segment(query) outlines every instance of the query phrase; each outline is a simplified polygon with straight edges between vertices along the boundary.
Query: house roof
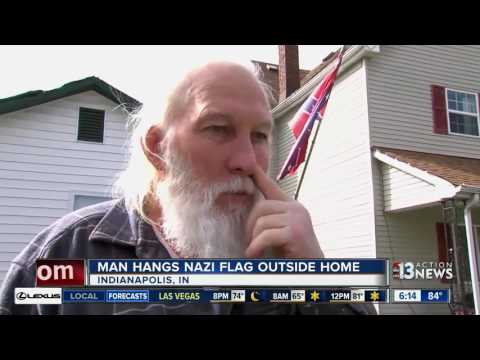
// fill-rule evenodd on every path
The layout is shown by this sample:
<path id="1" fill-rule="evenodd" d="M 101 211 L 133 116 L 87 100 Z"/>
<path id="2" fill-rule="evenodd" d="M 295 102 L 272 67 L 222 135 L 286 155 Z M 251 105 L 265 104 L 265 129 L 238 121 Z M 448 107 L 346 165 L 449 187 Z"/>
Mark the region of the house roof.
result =
<path id="1" fill-rule="evenodd" d="M 364 58 L 369 58 L 380 53 L 380 45 L 343 45 L 342 47 L 326 56 L 319 65 L 318 65 L 305 76 L 301 81 L 301 87 L 285 99 L 278 103 L 272 110 L 273 118 L 276 120 L 283 117 L 291 108 L 297 106 L 307 98 L 324 77 L 333 67 L 337 55 L 342 48 L 344 52 L 342 66 L 339 70 L 338 76 L 342 76 L 352 65 L 356 64 Z"/>
<path id="2" fill-rule="evenodd" d="M 457 186 L 464 185 L 475 187 L 480 187 L 480 159 L 467 158 L 454 156 L 427 153 L 387 148 L 380 147 L 374 148 L 391 157 L 427 172 L 443 179 Z"/>
<path id="3" fill-rule="evenodd" d="M 267 63 L 259 61 L 253 60 L 252 59 L 252 63 L 260 68 L 261 72 L 261 80 L 270 86 L 272 90 L 274 98 L 276 103 L 278 103 L 279 93 L 278 67 L 278 64 Z M 300 69 L 300 74 L 301 86 L 304 84 L 303 79 L 311 72 L 308 70 L 304 70 Z"/>
<path id="4" fill-rule="evenodd" d="M 301 86 L 302 86 L 320 72 L 333 61 L 338 53 L 339 53 L 340 49 L 337 50 L 329 53 L 326 57 L 321 60 L 323 61 L 314 68 L 303 78 L 301 82 Z M 349 47 L 347 46 L 344 48 L 346 49 Z"/>
<path id="5" fill-rule="evenodd" d="M 97 77 L 92 76 L 80 80 L 67 83 L 60 87 L 55 89 L 46 91 L 40 90 L 31 91 L 7 98 L 0 99 L 0 115 L 49 102 L 58 99 L 91 90 L 95 91 L 118 104 L 124 104 L 127 111 L 132 111 L 142 106 L 142 103 L 110 85 Z"/>

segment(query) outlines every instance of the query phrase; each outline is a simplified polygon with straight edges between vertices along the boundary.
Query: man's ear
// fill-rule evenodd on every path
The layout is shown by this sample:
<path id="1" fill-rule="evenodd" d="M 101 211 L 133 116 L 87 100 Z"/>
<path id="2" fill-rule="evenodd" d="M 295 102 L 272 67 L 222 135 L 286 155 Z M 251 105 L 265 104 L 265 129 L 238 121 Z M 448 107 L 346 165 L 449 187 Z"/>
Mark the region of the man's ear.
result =
<path id="1" fill-rule="evenodd" d="M 153 126 L 149 128 L 143 141 L 141 142 L 143 151 L 150 162 L 159 172 L 164 173 L 165 169 L 165 164 L 163 160 L 163 155 L 162 150 L 160 145 L 164 137 L 164 132 L 159 126 Z"/>

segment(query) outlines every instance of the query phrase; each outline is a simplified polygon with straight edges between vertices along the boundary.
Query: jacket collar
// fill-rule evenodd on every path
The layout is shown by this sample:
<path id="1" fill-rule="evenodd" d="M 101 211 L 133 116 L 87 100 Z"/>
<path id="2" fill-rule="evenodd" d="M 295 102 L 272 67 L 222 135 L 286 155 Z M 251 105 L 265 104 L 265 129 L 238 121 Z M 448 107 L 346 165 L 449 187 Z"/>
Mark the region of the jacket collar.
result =
<path id="1" fill-rule="evenodd" d="M 153 258 L 151 257 L 161 258 L 170 257 L 167 251 L 160 242 L 154 232 L 152 226 L 142 219 L 135 210 L 127 210 L 124 198 L 108 203 L 111 204 L 103 218 L 99 222 L 92 232 L 89 237 L 89 241 L 96 242 L 106 242 L 114 245 L 136 247 L 135 252 L 139 258 Z"/>

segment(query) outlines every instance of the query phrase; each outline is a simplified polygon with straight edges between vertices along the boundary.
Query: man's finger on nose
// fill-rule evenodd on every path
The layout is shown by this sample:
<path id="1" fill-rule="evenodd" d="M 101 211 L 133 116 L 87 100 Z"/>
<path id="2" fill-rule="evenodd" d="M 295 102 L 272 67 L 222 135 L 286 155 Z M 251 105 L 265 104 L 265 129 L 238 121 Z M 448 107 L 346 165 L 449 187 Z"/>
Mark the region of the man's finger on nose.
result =
<path id="1" fill-rule="evenodd" d="M 252 178 L 256 185 L 263 194 L 267 200 L 274 200 L 287 201 L 291 200 L 280 188 L 277 183 L 276 183 L 265 173 L 261 167 L 257 164 Z"/>

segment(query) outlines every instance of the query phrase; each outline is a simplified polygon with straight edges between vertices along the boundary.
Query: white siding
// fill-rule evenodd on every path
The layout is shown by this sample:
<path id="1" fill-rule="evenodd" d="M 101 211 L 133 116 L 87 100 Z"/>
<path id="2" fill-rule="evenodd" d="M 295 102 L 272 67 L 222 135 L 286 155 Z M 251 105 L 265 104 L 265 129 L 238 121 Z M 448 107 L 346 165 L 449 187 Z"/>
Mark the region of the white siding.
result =
<path id="1" fill-rule="evenodd" d="M 379 146 L 465 157 L 480 158 L 480 137 L 472 138 L 460 136 L 433 134 L 431 94 L 430 86 L 434 84 L 465 91 L 480 93 L 480 46 L 476 45 L 381 45 L 379 54 L 368 60 L 368 93 L 372 146 Z"/>
<path id="2" fill-rule="evenodd" d="M 359 63 L 338 79 L 332 93 L 316 142 L 301 189 L 299 199 L 310 212 L 316 233 L 326 257 L 375 257 L 375 248 L 373 218 L 373 193 L 371 179 L 371 163 L 369 142 L 365 76 L 365 68 Z M 289 138 L 288 129 L 285 125 L 279 139 Z M 281 118 L 281 124 L 286 122 L 287 118 Z M 284 140 L 284 145 L 289 142 Z M 293 115 L 293 109 L 289 116 Z M 284 150 L 282 154 L 289 152 Z"/>
<path id="3" fill-rule="evenodd" d="M 385 211 L 391 211 L 405 209 L 410 207 L 428 204 L 439 201 L 439 197 L 435 190 L 435 186 L 428 183 L 420 179 L 386 164 L 383 164 L 383 177 L 385 204 Z"/>
<path id="4" fill-rule="evenodd" d="M 125 145 L 128 133 L 125 128 L 126 116 L 120 109 L 114 110 L 117 104 L 93 91 L 86 92 L 8 114 L 0 115 L 0 282 L 2 281 L 12 259 L 37 233 L 60 217 L 73 210 L 73 194 L 110 196 L 111 185 L 119 171 L 125 167 Z M 105 110 L 104 143 L 100 144 L 76 141 L 79 106 Z"/>

